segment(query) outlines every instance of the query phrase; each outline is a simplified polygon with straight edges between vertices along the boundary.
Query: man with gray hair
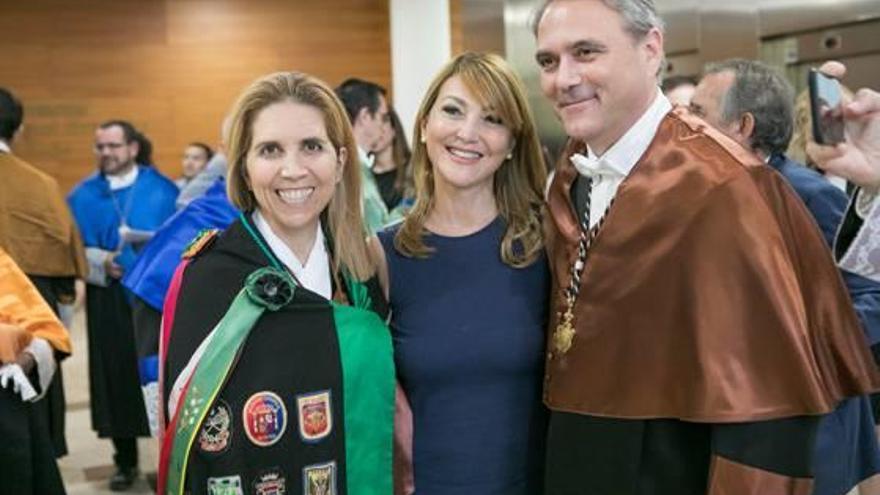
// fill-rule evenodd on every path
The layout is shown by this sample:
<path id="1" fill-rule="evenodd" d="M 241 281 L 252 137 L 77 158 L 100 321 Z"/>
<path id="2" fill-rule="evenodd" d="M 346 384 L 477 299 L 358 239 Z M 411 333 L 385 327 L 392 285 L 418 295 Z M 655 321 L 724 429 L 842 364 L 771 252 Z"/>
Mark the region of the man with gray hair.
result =
<path id="1" fill-rule="evenodd" d="M 800 197 L 816 221 L 830 250 L 847 206 L 847 196 L 818 173 L 784 156 L 793 132 L 793 91 L 788 82 L 774 69 L 760 62 L 738 59 L 708 65 L 691 101 L 692 111 L 744 147 L 751 150 L 785 178 Z M 873 416 L 868 396 L 862 396 L 843 401 L 834 412 L 822 419 L 818 430 L 814 463 L 815 484 L 814 495 L 835 495 L 845 493 L 861 481 L 880 471 L 880 451 L 873 430 Z M 850 272 L 840 270 L 870 344 L 880 343 L 880 284 Z"/>
<path id="2" fill-rule="evenodd" d="M 681 108 L 674 109 L 659 90 L 657 78 L 663 63 L 663 28 L 651 0 L 549 0 L 538 10 L 535 27 L 541 86 L 571 138 L 548 194 L 547 249 L 554 276 L 544 400 L 551 411 L 547 448 L 546 494 L 551 495 L 804 495 L 812 493 L 812 450 L 819 415 L 829 413 L 842 399 L 878 388 L 880 380 L 857 319 L 822 236 L 800 201 L 780 177 L 753 155 Z"/>

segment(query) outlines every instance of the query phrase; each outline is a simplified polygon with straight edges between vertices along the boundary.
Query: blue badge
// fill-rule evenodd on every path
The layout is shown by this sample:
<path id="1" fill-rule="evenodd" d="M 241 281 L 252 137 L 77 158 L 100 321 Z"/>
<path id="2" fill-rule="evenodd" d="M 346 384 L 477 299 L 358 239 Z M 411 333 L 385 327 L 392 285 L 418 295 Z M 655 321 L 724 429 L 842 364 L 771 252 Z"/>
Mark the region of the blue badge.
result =
<path id="1" fill-rule="evenodd" d="M 280 397 L 271 391 L 263 391 L 253 394 L 247 401 L 243 409 L 243 417 L 244 429 L 247 436 L 255 445 L 263 447 L 271 446 L 280 440 L 286 428 L 287 422 L 287 412 L 284 404 Z"/>

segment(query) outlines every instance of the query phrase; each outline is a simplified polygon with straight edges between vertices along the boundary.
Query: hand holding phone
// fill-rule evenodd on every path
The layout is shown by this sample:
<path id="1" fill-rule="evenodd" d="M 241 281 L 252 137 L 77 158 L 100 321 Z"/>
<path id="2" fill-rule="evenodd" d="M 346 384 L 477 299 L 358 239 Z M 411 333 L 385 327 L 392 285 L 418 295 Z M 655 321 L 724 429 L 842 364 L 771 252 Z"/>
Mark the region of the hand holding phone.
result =
<path id="1" fill-rule="evenodd" d="M 808 76 L 813 138 L 816 143 L 824 145 L 835 145 L 845 140 L 843 115 L 843 104 L 839 81 L 820 72 L 815 69 L 811 69 Z"/>
<path id="2" fill-rule="evenodd" d="M 835 145 L 821 145 L 814 142 L 807 142 L 807 154 L 821 168 L 830 173 L 843 177 L 861 187 L 872 189 L 880 189 L 880 92 L 867 88 L 861 88 L 855 95 L 852 101 L 843 104 L 843 120 L 845 124 L 845 141 Z M 832 75 L 839 79 L 845 75 L 846 68 L 838 62 L 829 61 L 822 65 L 821 72 Z"/>

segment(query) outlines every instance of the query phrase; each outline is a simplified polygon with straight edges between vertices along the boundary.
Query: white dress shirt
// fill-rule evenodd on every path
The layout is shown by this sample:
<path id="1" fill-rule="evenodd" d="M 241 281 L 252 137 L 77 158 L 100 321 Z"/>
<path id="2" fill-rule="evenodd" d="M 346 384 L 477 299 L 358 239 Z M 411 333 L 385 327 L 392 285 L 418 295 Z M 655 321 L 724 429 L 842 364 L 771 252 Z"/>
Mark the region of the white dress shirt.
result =
<path id="1" fill-rule="evenodd" d="M 592 184 L 590 200 L 590 225 L 591 229 L 600 220 L 616 193 L 619 186 L 647 149 L 653 139 L 662 120 L 673 107 L 658 87 L 655 99 L 645 112 L 625 134 L 600 157 L 597 157 L 591 149 L 587 146 L 587 157 L 577 153 L 570 158 L 580 174 L 592 177 Z"/>
<path id="2" fill-rule="evenodd" d="M 305 263 L 301 262 L 295 254 L 279 236 L 275 233 L 257 208 L 253 216 L 254 223 L 260 233 L 267 242 L 269 247 L 282 263 L 291 271 L 302 286 L 315 293 L 327 299 L 332 299 L 332 288 L 329 259 L 320 222 L 317 223 L 315 240 Z"/>

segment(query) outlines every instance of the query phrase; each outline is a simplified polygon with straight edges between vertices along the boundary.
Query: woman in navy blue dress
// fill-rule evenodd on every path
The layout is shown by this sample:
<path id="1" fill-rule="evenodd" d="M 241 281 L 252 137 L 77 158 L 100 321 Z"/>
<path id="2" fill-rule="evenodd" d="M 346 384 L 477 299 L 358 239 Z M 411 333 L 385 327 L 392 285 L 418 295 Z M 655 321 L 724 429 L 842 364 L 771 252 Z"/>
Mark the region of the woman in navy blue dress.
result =
<path id="1" fill-rule="evenodd" d="M 415 120 L 413 159 L 416 188 L 415 204 L 404 222 L 381 233 L 372 248 L 384 250 L 385 268 L 379 272 L 389 293 L 398 379 L 411 411 L 411 424 L 398 424 L 398 441 L 405 447 L 407 468 L 397 473 L 399 482 L 408 473 L 409 488 L 400 491 L 420 495 L 524 495 L 541 493 L 546 415 L 541 399 L 549 277 L 541 230 L 542 192 L 546 172 L 523 85 L 503 59 L 494 55 L 468 53 L 457 56 L 436 76 L 425 97 Z"/>

